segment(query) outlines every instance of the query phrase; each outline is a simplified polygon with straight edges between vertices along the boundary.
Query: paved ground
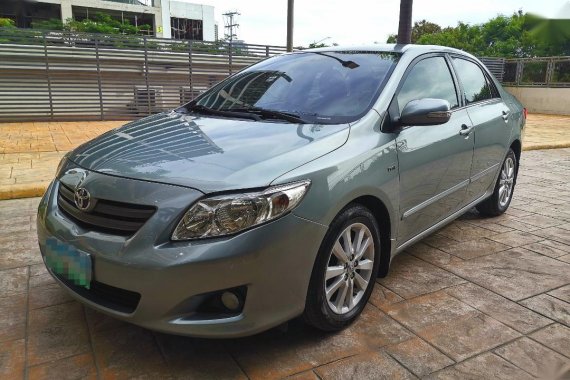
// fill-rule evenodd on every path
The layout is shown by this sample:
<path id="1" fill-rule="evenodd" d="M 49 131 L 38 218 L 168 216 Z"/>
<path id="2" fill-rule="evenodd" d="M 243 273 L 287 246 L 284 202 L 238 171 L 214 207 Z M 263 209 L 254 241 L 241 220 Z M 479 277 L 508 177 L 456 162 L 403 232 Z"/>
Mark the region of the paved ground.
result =
<path id="1" fill-rule="evenodd" d="M 527 150 L 559 148 L 570 146 L 570 134 L 568 131 L 570 127 L 570 116 L 533 114 L 529 114 L 528 121 L 524 144 Z"/>
<path id="2" fill-rule="evenodd" d="M 319 333 L 294 320 L 286 329 L 276 329 L 251 338 L 212 341 L 163 335 L 114 320 L 70 300 L 45 271 L 37 247 L 34 228 L 34 216 L 38 198 L 0 201 L 0 379 L 29 378 L 237 378 L 266 379 L 292 376 L 297 379 L 372 378 L 495 378 L 524 379 L 532 377 L 562 378 L 563 365 L 570 375 L 570 149 L 525 152 L 519 182 L 512 205 L 506 215 L 492 219 L 481 219 L 474 211 L 395 258 L 389 277 L 378 281 L 371 300 L 360 319 L 345 331 L 335 334 Z"/>
<path id="3" fill-rule="evenodd" d="M 120 121 L 107 121 L 105 122 L 54 122 L 6 123 L 0 124 L 0 199 L 18 198 L 42 195 L 49 183 L 62 156 L 68 151 L 89 140 L 109 130 L 117 127 L 125 123 Z"/>
<path id="4" fill-rule="evenodd" d="M 105 122 L 62 122 L 40 123 L 10 123 L 0 124 L 0 199 L 8 199 L 41 196 L 52 178 L 59 161 L 66 152 L 106 131 L 117 127 L 125 123 L 120 121 L 107 121 Z M 523 148 L 527 150 L 563 147 L 570 147 L 570 116 L 540 115 L 529 115 Z"/>

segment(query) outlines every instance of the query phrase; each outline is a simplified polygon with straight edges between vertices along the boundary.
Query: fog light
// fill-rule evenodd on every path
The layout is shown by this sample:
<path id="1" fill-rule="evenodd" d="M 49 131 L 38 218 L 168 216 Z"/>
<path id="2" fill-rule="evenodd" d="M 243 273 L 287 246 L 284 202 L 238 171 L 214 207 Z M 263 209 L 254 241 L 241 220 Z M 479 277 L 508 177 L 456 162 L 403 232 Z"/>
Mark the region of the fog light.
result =
<path id="1" fill-rule="evenodd" d="M 222 303 L 228 310 L 233 311 L 239 309 L 240 305 L 241 304 L 240 299 L 236 294 L 232 292 L 227 291 L 222 294 L 221 299 Z"/>

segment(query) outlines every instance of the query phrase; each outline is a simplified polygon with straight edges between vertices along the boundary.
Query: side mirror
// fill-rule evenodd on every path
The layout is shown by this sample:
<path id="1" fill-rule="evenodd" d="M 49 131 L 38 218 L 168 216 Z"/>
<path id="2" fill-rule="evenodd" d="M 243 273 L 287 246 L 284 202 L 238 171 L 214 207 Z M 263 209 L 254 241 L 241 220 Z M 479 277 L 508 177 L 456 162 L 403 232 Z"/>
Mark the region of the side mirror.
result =
<path id="1" fill-rule="evenodd" d="M 450 104 L 447 100 L 439 99 L 424 98 L 424 99 L 415 100 L 411 101 L 406 105 L 401 113 L 400 122 L 403 125 L 436 125 L 443 124 L 449 121 L 451 117 Z"/>

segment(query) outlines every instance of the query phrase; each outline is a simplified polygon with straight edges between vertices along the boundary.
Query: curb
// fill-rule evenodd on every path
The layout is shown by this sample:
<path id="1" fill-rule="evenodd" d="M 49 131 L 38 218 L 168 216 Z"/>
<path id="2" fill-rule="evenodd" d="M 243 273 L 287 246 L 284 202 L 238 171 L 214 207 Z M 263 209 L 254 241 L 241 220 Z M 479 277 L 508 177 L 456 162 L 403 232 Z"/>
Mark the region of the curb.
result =
<path id="1" fill-rule="evenodd" d="M 522 150 L 525 151 L 540 150 L 557 149 L 570 148 L 570 142 L 561 143 L 549 144 L 536 144 L 528 146 L 524 146 L 524 141 Z"/>
<path id="2" fill-rule="evenodd" d="M 45 192 L 50 183 L 47 182 L 45 183 L 28 184 L 16 185 L 11 185 L 0 187 L 0 200 L 4 200 L 25 198 L 38 197 L 42 196 Z"/>

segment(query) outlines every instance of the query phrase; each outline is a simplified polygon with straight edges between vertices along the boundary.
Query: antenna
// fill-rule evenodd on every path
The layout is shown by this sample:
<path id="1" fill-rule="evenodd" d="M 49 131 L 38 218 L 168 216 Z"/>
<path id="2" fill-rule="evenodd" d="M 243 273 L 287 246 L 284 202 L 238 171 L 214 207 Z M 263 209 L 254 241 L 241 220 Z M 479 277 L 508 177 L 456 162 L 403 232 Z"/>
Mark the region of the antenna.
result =
<path id="1" fill-rule="evenodd" d="M 239 24 L 237 22 L 237 16 L 242 15 L 236 11 L 231 11 L 223 14 L 225 23 L 225 30 L 226 28 L 225 38 L 231 43 L 235 39 L 237 39 L 237 34 L 235 31 L 239 28 Z"/>

